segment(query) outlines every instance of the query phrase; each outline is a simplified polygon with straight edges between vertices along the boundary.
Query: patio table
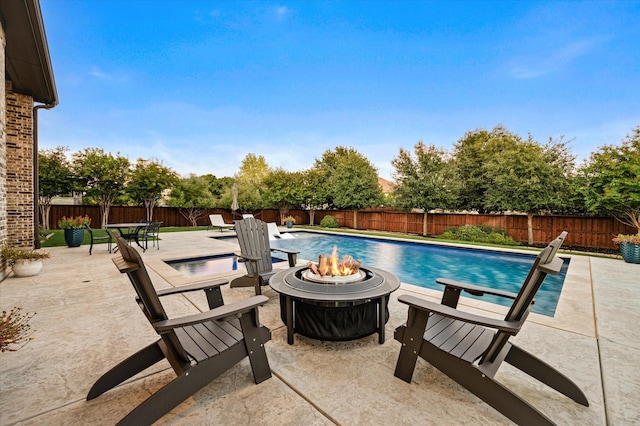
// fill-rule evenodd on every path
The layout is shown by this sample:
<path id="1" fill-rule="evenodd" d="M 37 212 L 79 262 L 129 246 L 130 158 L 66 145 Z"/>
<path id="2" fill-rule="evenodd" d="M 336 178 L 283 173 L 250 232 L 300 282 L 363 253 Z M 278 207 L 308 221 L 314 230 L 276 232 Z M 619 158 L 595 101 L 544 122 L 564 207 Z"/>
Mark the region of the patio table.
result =
<path id="1" fill-rule="evenodd" d="M 134 239 L 136 243 L 144 252 L 145 248 L 140 244 L 138 236 L 141 230 L 147 226 L 147 223 L 143 222 L 130 222 L 128 223 L 117 223 L 107 224 L 105 228 L 117 229 L 120 235 L 130 243 Z"/>

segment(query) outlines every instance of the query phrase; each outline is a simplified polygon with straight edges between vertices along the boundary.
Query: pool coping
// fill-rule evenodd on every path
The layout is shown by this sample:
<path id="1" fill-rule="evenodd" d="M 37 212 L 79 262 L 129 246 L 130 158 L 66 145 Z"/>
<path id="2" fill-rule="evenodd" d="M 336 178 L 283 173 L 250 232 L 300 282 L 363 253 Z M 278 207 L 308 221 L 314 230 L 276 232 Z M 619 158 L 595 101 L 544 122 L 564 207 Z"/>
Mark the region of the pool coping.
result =
<path id="1" fill-rule="evenodd" d="M 550 316 L 534 313 L 530 314 L 528 321 L 538 324 L 590 337 L 595 337 L 595 320 L 590 257 L 563 253 L 558 256 L 570 260 L 565 279 L 554 315 Z M 172 286 L 178 286 L 218 279 L 232 279 L 245 274 L 243 272 L 233 271 L 211 275 L 195 277 L 187 277 L 169 265 L 164 262 L 188 258 L 184 256 L 177 256 L 146 259 L 146 265 L 159 275 Z M 519 249 L 510 249 L 498 247 L 472 247 L 462 244 L 421 241 L 396 237 L 384 237 L 378 236 L 372 237 L 362 236 L 362 238 L 372 238 L 384 240 L 453 247 L 476 250 L 535 255 L 535 251 Z M 504 317 L 510 308 L 496 304 L 462 296 L 460 300 L 460 306 L 478 310 L 490 315 Z M 439 302 L 442 292 L 425 288 L 402 282 L 401 288 L 407 291 L 434 299 Z M 217 239 L 217 244 L 223 244 L 206 254 L 212 256 L 239 253 L 239 247 L 237 243 Z M 285 269 L 289 266 L 283 261 L 283 265 L 274 264 L 274 269 Z M 297 265 L 305 265 L 310 260 L 298 259 Z M 339 233 L 319 232 L 320 233 L 335 235 Z M 295 232 L 309 232 L 304 230 Z"/>

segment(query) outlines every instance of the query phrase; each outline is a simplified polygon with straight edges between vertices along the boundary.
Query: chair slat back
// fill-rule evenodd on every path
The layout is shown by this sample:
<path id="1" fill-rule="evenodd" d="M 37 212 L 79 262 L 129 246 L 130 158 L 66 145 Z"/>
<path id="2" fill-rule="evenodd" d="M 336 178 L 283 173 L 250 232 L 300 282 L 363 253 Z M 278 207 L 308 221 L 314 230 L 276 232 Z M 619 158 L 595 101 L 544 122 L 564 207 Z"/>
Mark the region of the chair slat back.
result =
<path id="1" fill-rule="evenodd" d="M 261 273 L 273 271 L 271 252 L 269 240 L 268 225 L 264 222 L 253 217 L 249 217 L 244 219 L 236 221 L 236 232 L 242 255 L 260 257 L 258 261 L 258 270 L 253 272 L 253 267 L 251 262 L 245 262 L 249 276 L 255 273 Z"/>
<path id="2" fill-rule="evenodd" d="M 154 287 L 150 279 L 143 261 L 139 253 L 127 243 L 125 239 L 119 236 L 114 236 L 119 248 L 120 254 L 125 262 L 132 263 L 137 266 L 133 271 L 126 272 L 137 294 L 144 312 L 150 322 L 152 322 L 169 319 L 161 303 Z"/>
<path id="3" fill-rule="evenodd" d="M 125 239 L 119 236 L 114 235 L 123 260 L 128 263 L 135 266 L 126 272 L 138 296 L 138 302 L 148 320 L 152 323 L 159 321 L 168 319 L 167 315 L 160 301 L 156 291 L 151 281 L 143 261 L 140 255 L 136 249 L 129 245 Z M 181 368 L 190 364 L 190 360 L 175 331 L 171 331 L 160 335 L 170 353 L 166 355 L 168 360 L 174 369 Z"/>
<path id="4" fill-rule="evenodd" d="M 547 275 L 548 268 L 542 268 L 543 266 L 550 265 L 553 261 L 558 250 L 566 237 L 567 232 L 565 231 L 540 252 L 536 258 L 533 265 L 505 319 L 508 321 L 520 321 L 525 319 L 531 309 L 532 303 L 538 291 Z"/>
<path id="5" fill-rule="evenodd" d="M 223 216 L 220 214 L 210 214 L 209 217 L 211 225 L 216 226 L 223 225 L 221 226 L 228 225 L 224 223 L 224 221 Z"/>
<path id="6" fill-rule="evenodd" d="M 558 274 L 563 263 L 559 259 L 555 260 L 555 255 L 566 237 L 567 233 L 566 231 L 562 233 L 538 254 L 515 300 L 505 318 L 506 321 L 516 322 L 522 325 L 528 316 L 531 310 L 535 296 L 542 284 L 548 273 Z M 493 362 L 504 347 L 511 335 L 511 334 L 501 331 L 497 331 L 490 345 L 481 358 L 480 363 L 487 361 Z"/>

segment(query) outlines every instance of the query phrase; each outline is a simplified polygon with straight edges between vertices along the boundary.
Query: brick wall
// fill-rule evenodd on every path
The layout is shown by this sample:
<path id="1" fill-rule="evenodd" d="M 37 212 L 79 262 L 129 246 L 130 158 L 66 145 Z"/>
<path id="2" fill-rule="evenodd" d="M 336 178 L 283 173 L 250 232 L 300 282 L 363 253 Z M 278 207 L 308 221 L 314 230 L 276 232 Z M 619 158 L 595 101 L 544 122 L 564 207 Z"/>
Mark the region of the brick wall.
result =
<path id="1" fill-rule="evenodd" d="M 5 95 L 5 54 L 6 40 L 2 21 L 0 21 L 0 245 L 5 244 L 7 237 L 7 214 L 6 191 L 6 142 Z M 2 258 L 0 261 L 0 281 L 6 276 L 6 261 Z"/>
<path id="2" fill-rule="evenodd" d="M 11 82 L 7 80 L 5 84 L 6 134 L 6 210 L 7 222 L 6 240 L 10 246 L 34 248 L 33 229 L 34 220 L 33 197 L 33 97 L 13 92 Z"/>

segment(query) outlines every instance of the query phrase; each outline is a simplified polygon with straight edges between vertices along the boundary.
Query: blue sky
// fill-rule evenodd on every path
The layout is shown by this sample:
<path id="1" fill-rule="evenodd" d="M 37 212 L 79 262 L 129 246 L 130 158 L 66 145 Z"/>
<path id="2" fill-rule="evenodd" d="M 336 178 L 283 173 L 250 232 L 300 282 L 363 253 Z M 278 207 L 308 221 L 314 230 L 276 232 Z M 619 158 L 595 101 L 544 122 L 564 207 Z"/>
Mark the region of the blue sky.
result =
<path id="1" fill-rule="evenodd" d="M 265 156 L 268 165 L 293 171 L 307 168 L 327 150 L 340 146 L 353 147 L 370 160 L 384 178 L 392 177 L 391 161 L 402 148 L 411 150 L 419 140 L 449 150 L 468 131 L 500 125 L 524 137 L 530 132 L 540 143 L 563 135 L 580 161 L 605 143 L 618 144 L 640 121 L 640 1 L 392 1 L 332 1 L 246 2 L 232 1 L 40 0 L 60 102 L 54 110 L 39 112 L 40 148 L 68 146 L 72 152 L 89 147 L 97 147 L 135 159 L 156 159 L 186 177 L 189 173 L 233 176 L 248 153 Z"/>

